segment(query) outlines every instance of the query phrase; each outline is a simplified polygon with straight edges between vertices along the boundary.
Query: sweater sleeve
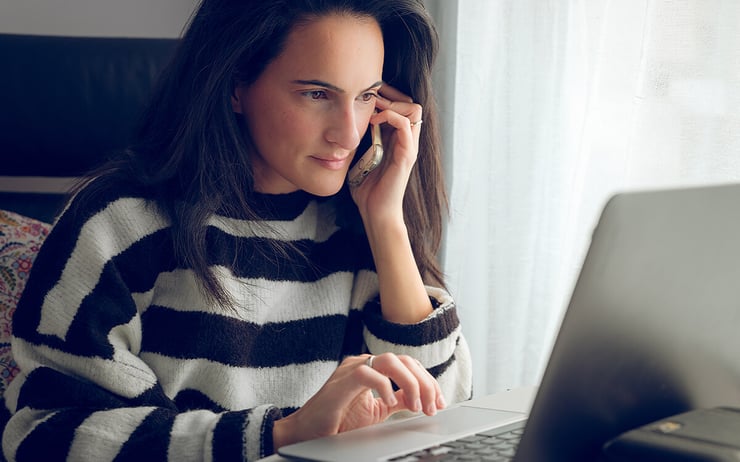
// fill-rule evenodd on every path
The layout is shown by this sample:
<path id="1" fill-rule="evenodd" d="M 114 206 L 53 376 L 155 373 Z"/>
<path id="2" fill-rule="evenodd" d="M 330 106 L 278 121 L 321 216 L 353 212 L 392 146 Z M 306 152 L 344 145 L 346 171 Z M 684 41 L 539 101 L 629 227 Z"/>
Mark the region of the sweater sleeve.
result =
<path id="1" fill-rule="evenodd" d="M 427 318 L 416 324 L 406 325 L 391 323 L 382 317 L 380 305 L 376 298 L 367 303 L 363 311 L 364 326 L 364 340 L 369 352 L 375 354 L 390 352 L 412 356 L 421 362 L 438 381 L 447 402 L 452 403 L 470 399 L 472 395 L 472 369 L 470 353 L 462 331 L 453 299 L 444 289 L 427 286 L 427 291 L 434 310 Z"/>
<path id="2" fill-rule="evenodd" d="M 11 415 L 3 433 L 2 448 L 8 461 L 70 460 L 201 461 L 254 460 L 272 453 L 272 424 L 282 414 L 277 407 L 267 404 L 248 409 L 224 409 L 216 403 L 203 404 L 204 396 L 174 399 L 167 394 L 155 371 L 140 355 L 142 346 L 142 300 L 148 294 L 134 289 L 151 285 L 145 275 L 158 273 L 145 269 L 173 260 L 157 253 L 167 235 L 164 223 L 135 200 L 123 200 L 109 205 L 84 219 L 85 213 L 66 213 L 55 226 L 41 250 L 14 316 L 12 351 L 22 371 L 6 391 L 5 400 Z M 133 221 L 134 216 L 148 219 Z"/>

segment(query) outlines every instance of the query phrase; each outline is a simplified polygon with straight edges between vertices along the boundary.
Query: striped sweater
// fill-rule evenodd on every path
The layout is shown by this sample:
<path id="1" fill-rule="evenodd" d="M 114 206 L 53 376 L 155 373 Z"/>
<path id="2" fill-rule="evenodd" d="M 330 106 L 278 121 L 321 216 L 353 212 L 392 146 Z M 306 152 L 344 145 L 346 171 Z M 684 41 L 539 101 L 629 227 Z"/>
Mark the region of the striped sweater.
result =
<path id="1" fill-rule="evenodd" d="M 441 289 L 427 288 L 436 310 L 425 320 L 415 325 L 396 325 L 383 320 L 379 310 L 377 278 L 366 238 L 337 224 L 334 202 L 302 193 L 258 196 L 259 221 L 216 215 L 210 220 L 207 235 L 210 265 L 238 305 L 235 309 L 215 306 L 202 295 L 193 272 L 175 261 L 168 222 L 144 195 L 120 192 L 71 206 L 56 223 L 39 254 L 15 314 L 12 349 L 21 371 L 4 396 L 11 416 L 3 435 L 3 451 L 8 460 L 161 461 L 226 461 L 255 460 L 272 453 L 272 422 L 294 411 L 316 393 L 346 355 L 390 352 L 417 357 L 439 381 L 448 403 L 469 398 L 472 384 L 470 358 L 451 297 Z M 276 241 L 293 243 L 277 256 L 270 244 Z"/>

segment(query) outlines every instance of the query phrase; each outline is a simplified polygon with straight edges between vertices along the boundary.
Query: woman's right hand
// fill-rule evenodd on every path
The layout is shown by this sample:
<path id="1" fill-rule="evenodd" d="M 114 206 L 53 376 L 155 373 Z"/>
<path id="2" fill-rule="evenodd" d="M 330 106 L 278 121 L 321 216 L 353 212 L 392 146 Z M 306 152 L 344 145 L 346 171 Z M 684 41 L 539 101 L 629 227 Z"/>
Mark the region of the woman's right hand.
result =
<path id="1" fill-rule="evenodd" d="M 370 354 L 346 358 L 317 393 L 293 414 L 274 423 L 273 437 L 275 449 L 288 444 L 334 434 L 382 422 L 395 412 L 406 410 L 432 415 L 446 406 L 441 390 L 437 382 L 417 360 L 409 356 L 386 353 L 373 357 L 372 368 L 367 365 Z M 391 380 L 399 387 L 394 393 Z M 373 394 L 373 390 L 377 391 L 378 397 Z"/>

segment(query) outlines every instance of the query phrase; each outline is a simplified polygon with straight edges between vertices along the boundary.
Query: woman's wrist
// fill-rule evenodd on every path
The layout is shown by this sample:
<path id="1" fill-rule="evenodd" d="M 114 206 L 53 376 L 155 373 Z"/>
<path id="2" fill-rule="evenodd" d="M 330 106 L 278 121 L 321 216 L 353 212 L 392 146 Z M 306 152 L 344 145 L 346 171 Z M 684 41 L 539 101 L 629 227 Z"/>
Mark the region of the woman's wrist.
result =
<path id="1" fill-rule="evenodd" d="M 293 432 L 291 428 L 291 419 L 288 417 L 274 421 L 273 426 L 273 447 L 275 454 L 279 448 L 296 442 L 292 435 Z"/>
<path id="2" fill-rule="evenodd" d="M 408 231 L 403 219 L 393 218 L 389 218 L 383 219 L 377 219 L 374 221 L 364 221 L 365 231 L 372 249 L 374 250 L 383 251 L 385 243 L 397 243 L 409 240 Z"/>
<path id="3" fill-rule="evenodd" d="M 404 233 L 406 230 L 405 222 L 402 208 L 385 206 L 381 207 L 376 206 L 369 210 L 361 211 L 360 214 L 363 224 L 368 234 L 374 233 L 376 234 L 388 229 L 403 229 Z"/>

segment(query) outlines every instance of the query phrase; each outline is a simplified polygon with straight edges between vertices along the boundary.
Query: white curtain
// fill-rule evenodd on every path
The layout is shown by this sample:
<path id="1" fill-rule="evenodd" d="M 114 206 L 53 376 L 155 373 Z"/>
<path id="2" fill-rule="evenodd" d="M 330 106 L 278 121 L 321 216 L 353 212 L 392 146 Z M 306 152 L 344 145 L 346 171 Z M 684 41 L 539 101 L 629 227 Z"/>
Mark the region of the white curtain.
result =
<path id="1" fill-rule="evenodd" d="M 473 354 L 476 394 L 538 383 L 601 208 L 610 195 L 618 191 L 740 181 L 740 3 L 736 0 L 426 0 L 441 30 L 442 52 L 435 79 L 440 96 L 452 214 L 442 258 Z"/>

